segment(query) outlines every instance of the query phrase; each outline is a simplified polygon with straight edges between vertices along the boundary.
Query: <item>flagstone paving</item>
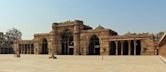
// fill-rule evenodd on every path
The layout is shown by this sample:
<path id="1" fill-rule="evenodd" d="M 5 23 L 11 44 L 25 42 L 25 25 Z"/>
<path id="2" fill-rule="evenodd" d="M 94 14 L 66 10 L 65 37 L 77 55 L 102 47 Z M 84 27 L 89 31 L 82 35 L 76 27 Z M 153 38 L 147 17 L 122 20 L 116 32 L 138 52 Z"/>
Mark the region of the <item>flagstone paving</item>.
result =
<path id="1" fill-rule="evenodd" d="M 59 55 L 58 54 L 57 59 L 49 59 L 49 56 L 51 55 L 21 55 L 21 57 L 19 58 L 14 57 L 14 55 L 0 55 L 0 72 L 166 72 L 166 63 L 158 56 L 104 56 L 102 61 L 102 57 L 100 56 L 67 56 Z"/>

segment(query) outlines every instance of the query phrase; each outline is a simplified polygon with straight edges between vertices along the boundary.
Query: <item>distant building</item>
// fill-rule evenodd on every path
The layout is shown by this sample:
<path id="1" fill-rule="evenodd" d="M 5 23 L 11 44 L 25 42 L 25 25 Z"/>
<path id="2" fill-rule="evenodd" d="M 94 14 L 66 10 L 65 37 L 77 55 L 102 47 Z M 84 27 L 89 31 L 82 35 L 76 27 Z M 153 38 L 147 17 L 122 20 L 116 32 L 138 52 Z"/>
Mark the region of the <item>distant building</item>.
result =
<path id="1" fill-rule="evenodd" d="M 55 54 L 60 55 L 102 55 L 100 54 L 109 55 L 155 55 L 157 54 L 157 50 L 154 45 L 154 36 L 151 34 L 143 33 L 141 34 L 129 33 L 125 35 L 121 35 L 119 36 L 116 32 L 111 29 L 106 29 L 103 27 L 99 25 L 97 28 L 93 29 L 92 27 L 85 25 L 84 25 L 83 21 L 77 20 L 73 21 L 69 21 L 58 23 L 53 23 L 52 26 L 52 30 L 48 33 L 46 33 L 34 34 L 34 39 L 30 40 L 26 40 L 16 41 L 14 43 L 14 49 L 19 48 L 20 53 L 23 54 L 50 54 L 52 49 L 54 48 L 55 50 Z"/>

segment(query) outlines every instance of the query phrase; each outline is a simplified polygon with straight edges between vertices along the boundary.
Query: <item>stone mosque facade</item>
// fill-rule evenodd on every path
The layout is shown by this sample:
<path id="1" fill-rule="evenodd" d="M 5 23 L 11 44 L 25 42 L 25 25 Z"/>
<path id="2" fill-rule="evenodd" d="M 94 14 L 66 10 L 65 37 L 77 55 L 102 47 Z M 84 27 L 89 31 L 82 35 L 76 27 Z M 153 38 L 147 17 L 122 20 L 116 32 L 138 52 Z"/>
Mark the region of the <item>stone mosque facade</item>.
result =
<path id="1" fill-rule="evenodd" d="M 52 29 L 50 32 L 46 33 L 34 34 L 34 38 L 31 40 L 18 40 L 14 42 L 13 48 L 14 52 L 17 48 L 21 54 L 51 54 L 51 52 L 54 48 L 54 53 L 57 55 L 103 55 L 101 54 L 106 55 L 157 55 L 158 53 L 158 47 L 155 46 L 154 43 L 153 35 L 151 34 L 142 33 L 142 34 L 129 33 L 124 35 L 117 35 L 119 34 L 115 31 L 111 29 L 107 29 L 99 25 L 99 26 L 93 29 L 93 28 L 84 24 L 83 21 L 77 20 L 73 20 L 75 21 L 67 21 L 59 23 L 53 23 L 52 25 Z"/>

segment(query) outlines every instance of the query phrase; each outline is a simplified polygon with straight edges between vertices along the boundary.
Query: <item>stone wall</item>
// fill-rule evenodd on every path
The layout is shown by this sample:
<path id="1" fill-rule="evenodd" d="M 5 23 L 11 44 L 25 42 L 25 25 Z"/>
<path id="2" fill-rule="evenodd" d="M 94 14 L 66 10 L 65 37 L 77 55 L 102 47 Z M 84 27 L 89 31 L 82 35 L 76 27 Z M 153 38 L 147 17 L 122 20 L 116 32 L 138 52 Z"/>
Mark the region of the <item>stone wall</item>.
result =
<path id="1" fill-rule="evenodd" d="M 159 42 L 159 55 L 160 55 L 166 58 L 166 32 L 162 37 Z"/>
<path id="2" fill-rule="evenodd" d="M 166 44 L 165 44 L 161 46 L 159 50 L 159 54 L 164 57 L 166 58 Z"/>
<path id="3" fill-rule="evenodd" d="M 39 54 L 43 51 L 41 50 L 42 46 L 42 43 L 44 39 L 46 39 L 48 43 L 48 54 L 50 54 L 50 49 L 51 49 L 53 45 L 52 41 L 53 43 L 52 33 L 43 33 L 41 34 L 35 34 L 34 37 L 34 42 L 35 54 Z"/>

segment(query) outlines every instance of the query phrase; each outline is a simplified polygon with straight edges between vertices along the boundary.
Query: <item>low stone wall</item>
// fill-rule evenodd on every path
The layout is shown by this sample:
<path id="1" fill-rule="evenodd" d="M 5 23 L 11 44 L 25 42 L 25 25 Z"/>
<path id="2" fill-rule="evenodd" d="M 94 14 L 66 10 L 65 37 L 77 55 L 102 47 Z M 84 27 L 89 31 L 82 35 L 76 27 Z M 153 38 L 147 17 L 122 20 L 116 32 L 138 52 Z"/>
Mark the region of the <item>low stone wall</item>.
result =
<path id="1" fill-rule="evenodd" d="M 164 44 L 164 45 L 160 47 L 159 52 L 159 53 L 162 57 L 166 58 L 166 44 Z"/>

